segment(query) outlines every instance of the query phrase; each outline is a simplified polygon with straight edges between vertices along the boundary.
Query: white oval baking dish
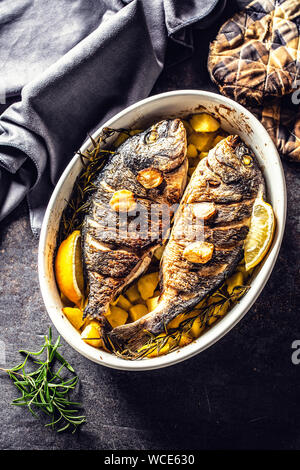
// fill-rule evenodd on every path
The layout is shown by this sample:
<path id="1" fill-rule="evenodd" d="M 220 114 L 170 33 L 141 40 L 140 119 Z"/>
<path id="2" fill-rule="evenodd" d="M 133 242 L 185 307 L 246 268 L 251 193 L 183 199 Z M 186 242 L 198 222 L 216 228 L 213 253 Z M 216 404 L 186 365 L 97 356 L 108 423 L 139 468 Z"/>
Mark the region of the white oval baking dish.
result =
<path id="1" fill-rule="evenodd" d="M 38 265 L 40 286 L 45 305 L 52 322 L 65 340 L 82 355 L 99 364 L 113 368 L 132 371 L 155 369 L 169 366 L 194 356 L 215 343 L 233 328 L 243 317 L 251 307 L 263 289 L 271 273 L 278 255 L 284 231 L 286 215 L 286 191 L 284 175 L 279 155 L 270 137 L 264 127 L 252 114 L 239 104 L 221 95 L 197 90 L 180 90 L 153 96 L 139 102 L 125 109 L 108 121 L 93 134 L 93 138 L 97 138 L 103 127 L 122 128 L 145 128 L 149 125 L 164 118 L 182 117 L 205 109 L 220 118 L 222 127 L 229 133 L 238 134 L 255 153 L 263 171 L 267 186 L 268 198 L 273 207 L 277 222 L 276 231 L 270 251 L 256 271 L 251 283 L 251 288 L 238 304 L 223 318 L 192 343 L 167 355 L 154 358 L 135 361 L 129 361 L 93 347 L 83 342 L 78 332 L 69 322 L 62 312 L 62 305 L 55 279 L 53 267 L 53 259 L 60 217 L 72 190 L 76 177 L 80 173 L 82 166 L 79 156 L 75 155 L 58 181 L 47 208 L 40 236 Z M 80 149 L 83 154 L 91 143 L 87 140 Z"/>

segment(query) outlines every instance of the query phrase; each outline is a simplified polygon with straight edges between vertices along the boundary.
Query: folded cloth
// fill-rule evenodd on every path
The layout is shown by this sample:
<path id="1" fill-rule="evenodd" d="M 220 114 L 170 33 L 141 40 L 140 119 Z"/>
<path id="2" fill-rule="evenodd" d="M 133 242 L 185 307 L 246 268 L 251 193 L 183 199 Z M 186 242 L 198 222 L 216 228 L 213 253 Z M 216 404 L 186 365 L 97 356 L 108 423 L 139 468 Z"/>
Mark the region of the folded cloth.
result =
<path id="1" fill-rule="evenodd" d="M 199 22 L 204 29 L 206 17 L 210 26 L 214 14 L 218 16 L 219 7 L 225 1 L 213 0 L 150 0 L 54 0 L 47 2 L 40 0 L 20 0 L 16 2 L 2 0 L 0 7 L 0 34 L 1 66 L 0 79 L 5 88 L 5 94 L 9 97 L 16 95 L 21 91 L 21 100 L 8 107 L 0 117 L 0 221 L 12 211 L 26 195 L 29 203 L 31 226 L 34 233 L 38 233 L 49 197 L 60 175 L 74 153 L 80 146 L 91 130 L 128 105 L 138 100 L 148 96 L 164 65 L 168 37 L 180 44 L 177 49 L 173 48 L 173 59 L 177 61 L 186 56 L 186 50 L 192 48 L 191 35 L 186 33 L 186 28 Z"/>
<path id="2" fill-rule="evenodd" d="M 254 0 L 243 10 L 237 13 L 222 26 L 215 40 L 211 43 L 208 61 L 208 68 L 212 79 L 218 86 L 222 93 L 234 99 L 252 110 L 265 126 L 273 139 L 280 153 L 289 160 L 300 161 L 300 101 L 299 97 L 300 93 L 300 0 Z"/>

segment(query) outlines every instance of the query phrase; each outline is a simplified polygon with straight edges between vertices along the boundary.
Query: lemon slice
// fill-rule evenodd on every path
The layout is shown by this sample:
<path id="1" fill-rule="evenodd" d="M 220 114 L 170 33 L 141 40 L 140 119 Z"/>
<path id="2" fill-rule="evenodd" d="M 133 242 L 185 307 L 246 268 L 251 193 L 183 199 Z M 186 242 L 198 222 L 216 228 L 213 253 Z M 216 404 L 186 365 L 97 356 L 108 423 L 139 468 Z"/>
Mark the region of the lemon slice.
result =
<path id="1" fill-rule="evenodd" d="M 55 262 L 55 271 L 57 283 L 62 294 L 79 307 L 83 301 L 84 283 L 81 256 L 81 247 L 80 242 L 81 240 L 80 231 L 76 230 L 68 238 L 61 243 L 58 250 Z"/>
<path id="2" fill-rule="evenodd" d="M 255 202 L 253 207 L 249 231 L 245 241 L 244 251 L 245 255 L 245 264 L 246 272 L 253 268 L 258 264 L 259 264 L 266 254 L 271 244 L 273 238 L 275 226 L 275 219 L 272 206 L 259 198 Z"/>

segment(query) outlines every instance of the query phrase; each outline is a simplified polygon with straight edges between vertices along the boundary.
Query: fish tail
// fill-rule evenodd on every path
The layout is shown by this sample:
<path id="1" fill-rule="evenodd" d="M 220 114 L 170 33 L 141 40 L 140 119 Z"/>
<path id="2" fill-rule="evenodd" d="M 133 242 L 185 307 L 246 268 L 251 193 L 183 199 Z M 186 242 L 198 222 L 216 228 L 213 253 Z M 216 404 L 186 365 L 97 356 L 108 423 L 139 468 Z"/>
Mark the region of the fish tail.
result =
<path id="1" fill-rule="evenodd" d="M 183 311 L 190 311 L 199 301 L 198 297 L 184 301 L 172 303 L 167 299 L 159 303 L 155 310 L 154 310 L 137 321 L 114 328 L 109 334 L 110 339 L 116 348 L 120 351 L 122 351 L 126 349 L 134 353 L 148 342 L 150 338 L 164 332 L 169 322 Z"/>
<path id="2" fill-rule="evenodd" d="M 120 326 L 116 328 L 109 333 L 109 337 L 116 348 L 121 351 L 125 349 L 132 351 L 137 351 L 146 342 L 149 337 L 149 333 L 142 326 L 139 321 L 133 323 L 125 325 Z"/>

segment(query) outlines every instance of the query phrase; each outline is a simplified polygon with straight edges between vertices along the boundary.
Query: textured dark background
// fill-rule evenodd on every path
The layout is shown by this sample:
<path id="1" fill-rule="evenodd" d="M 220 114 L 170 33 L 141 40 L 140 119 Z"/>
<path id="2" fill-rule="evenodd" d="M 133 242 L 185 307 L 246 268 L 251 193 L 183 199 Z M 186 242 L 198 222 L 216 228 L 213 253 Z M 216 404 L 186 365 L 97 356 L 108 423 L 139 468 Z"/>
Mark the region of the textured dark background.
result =
<path id="1" fill-rule="evenodd" d="M 265 448 L 300 449 L 300 366 L 292 365 L 292 341 L 300 339 L 299 288 L 297 301 L 296 283 L 299 278 L 298 266 L 299 252 L 299 190 L 298 167 L 284 163 L 288 195 L 288 218 L 282 248 L 274 270 L 262 294 L 243 320 L 225 337 L 212 347 L 194 358 L 169 368 L 150 372 L 130 373 L 107 369 L 91 362 L 81 356 L 63 341 L 62 353 L 74 366 L 81 380 L 79 394 L 87 416 L 87 423 L 77 435 L 57 434 L 45 428 L 25 410 L 8 404 L 18 394 L 5 374 L 0 376 L 1 399 L 0 422 L 0 449 L 216 449 Z M 38 241 L 31 234 L 26 205 L 22 204 L 2 225 L 0 244 L 0 340 L 4 342 L 6 350 L 6 367 L 11 366 L 20 360 L 17 350 L 23 346 L 34 351 L 41 344 L 50 324 L 39 290 L 37 268 Z M 153 93 L 183 88 L 211 89 L 205 69 L 208 41 L 216 33 L 212 30 L 208 33 L 195 32 L 196 51 L 193 58 L 164 72 L 155 87 Z M 231 9 L 235 2 L 230 2 Z"/>

